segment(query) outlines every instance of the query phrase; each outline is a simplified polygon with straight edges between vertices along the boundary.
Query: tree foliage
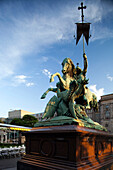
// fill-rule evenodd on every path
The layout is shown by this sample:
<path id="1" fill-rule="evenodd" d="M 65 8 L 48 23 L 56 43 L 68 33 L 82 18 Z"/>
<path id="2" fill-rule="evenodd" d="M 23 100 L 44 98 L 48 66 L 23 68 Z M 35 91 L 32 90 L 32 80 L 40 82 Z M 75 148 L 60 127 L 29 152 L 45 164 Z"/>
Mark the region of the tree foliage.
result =
<path id="1" fill-rule="evenodd" d="M 24 115 L 22 119 L 18 118 L 14 118 L 11 122 L 10 124 L 15 125 L 24 126 L 29 127 L 33 127 L 35 123 L 39 122 L 38 121 L 37 118 L 33 117 L 35 116 L 29 115 Z"/>
<path id="2" fill-rule="evenodd" d="M 15 125 L 23 126 L 23 123 L 22 119 L 18 118 L 14 118 L 10 123 L 10 124 Z"/>
<path id="3" fill-rule="evenodd" d="M 32 115 L 24 115 L 22 119 L 26 121 L 37 121 L 37 118 Z"/>
<path id="4" fill-rule="evenodd" d="M 33 117 L 35 116 L 29 115 L 24 115 L 22 119 L 24 123 L 25 126 L 28 127 L 33 127 L 35 123 L 39 122 L 38 121 L 37 118 Z"/>

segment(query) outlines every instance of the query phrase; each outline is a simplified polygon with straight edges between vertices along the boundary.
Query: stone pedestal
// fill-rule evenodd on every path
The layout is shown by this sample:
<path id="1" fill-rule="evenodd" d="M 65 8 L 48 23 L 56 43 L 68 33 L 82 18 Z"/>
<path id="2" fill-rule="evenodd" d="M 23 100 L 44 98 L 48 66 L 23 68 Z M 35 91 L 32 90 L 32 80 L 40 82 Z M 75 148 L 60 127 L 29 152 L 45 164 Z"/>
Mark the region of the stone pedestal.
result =
<path id="1" fill-rule="evenodd" d="M 17 164 L 17 169 L 20 170 L 33 170 L 37 169 L 44 170 L 50 169 L 48 170 L 84 170 L 101 169 L 103 170 L 109 168 L 113 169 L 113 134 L 106 132 L 101 131 L 87 128 L 78 126 L 79 125 L 64 125 L 60 126 L 56 126 L 40 127 L 33 128 L 32 131 L 28 132 L 25 133 L 26 139 L 26 154 Z"/>

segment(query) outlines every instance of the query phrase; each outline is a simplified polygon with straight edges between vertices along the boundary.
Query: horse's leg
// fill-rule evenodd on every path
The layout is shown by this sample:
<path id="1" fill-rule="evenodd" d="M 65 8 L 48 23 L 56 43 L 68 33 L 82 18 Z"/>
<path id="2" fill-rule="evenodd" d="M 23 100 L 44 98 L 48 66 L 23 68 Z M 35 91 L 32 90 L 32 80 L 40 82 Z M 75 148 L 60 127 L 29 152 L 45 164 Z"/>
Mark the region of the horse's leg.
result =
<path id="1" fill-rule="evenodd" d="M 73 117 L 76 119 L 78 119 L 76 113 L 74 105 L 74 100 L 72 98 L 69 102 L 69 109 L 72 116 Z"/>
<path id="2" fill-rule="evenodd" d="M 50 82 L 53 82 L 54 80 L 54 78 L 56 75 L 59 79 L 60 83 L 62 83 L 64 87 L 66 87 L 66 83 L 67 84 L 65 80 L 61 77 L 60 73 L 56 72 L 58 73 L 56 73 L 52 75 L 51 74 Z"/>
<path id="3" fill-rule="evenodd" d="M 62 93 L 58 87 L 57 89 L 57 94 L 58 98 L 62 96 Z"/>
<path id="4" fill-rule="evenodd" d="M 43 117 L 42 118 L 42 119 L 46 118 L 50 118 L 54 116 L 54 114 L 58 107 L 58 105 L 60 101 L 61 100 L 54 95 L 49 101 L 46 106 Z"/>
<path id="5" fill-rule="evenodd" d="M 50 90 L 51 91 L 58 93 L 57 92 L 57 88 L 48 88 L 48 90 L 44 93 L 43 94 L 41 97 L 41 99 L 44 99 Z"/>
<path id="6" fill-rule="evenodd" d="M 54 80 L 55 75 L 56 76 L 60 76 L 61 78 L 60 73 L 57 72 L 57 73 L 51 75 L 50 82 L 53 82 Z"/>
<path id="7" fill-rule="evenodd" d="M 83 89 L 82 90 L 82 85 L 79 85 L 77 89 L 76 91 L 75 89 L 75 91 L 71 97 L 69 104 L 69 108 L 71 113 L 73 117 L 77 119 L 77 117 L 75 109 L 74 101 L 78 98 L 79 98 Z"/>

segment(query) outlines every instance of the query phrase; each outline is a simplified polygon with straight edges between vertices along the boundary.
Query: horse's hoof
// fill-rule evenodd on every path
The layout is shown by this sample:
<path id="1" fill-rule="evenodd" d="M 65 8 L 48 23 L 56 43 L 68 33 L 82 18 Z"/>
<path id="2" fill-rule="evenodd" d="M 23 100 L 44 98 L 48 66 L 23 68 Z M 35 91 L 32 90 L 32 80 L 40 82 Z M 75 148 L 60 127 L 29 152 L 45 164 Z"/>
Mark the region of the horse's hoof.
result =
<path id="1" fill-rule="evenodd" d="M 41 99 L 45 99 L 46 98 L 46 94 L 43 94 L 41 97 Z"/>
<path id="2" fill-rule="evenodd" d="M 43 97 L 42 95 L 41 99 L 45 99 L 44 95 Z"/>

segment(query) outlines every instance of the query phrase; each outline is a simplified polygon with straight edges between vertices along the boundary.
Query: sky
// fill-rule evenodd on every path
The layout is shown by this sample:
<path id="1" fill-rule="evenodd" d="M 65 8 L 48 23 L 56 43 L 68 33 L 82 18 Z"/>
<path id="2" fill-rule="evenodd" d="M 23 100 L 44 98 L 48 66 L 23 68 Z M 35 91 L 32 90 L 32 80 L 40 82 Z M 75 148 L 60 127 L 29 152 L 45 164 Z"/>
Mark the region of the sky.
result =
<path id="1" fill-rule="evenodd" d="M 49 92 L 45 100 L 40 99 L 41 95 L 50 87 L 56 87 L 56 84 L 59 78 L 55 77 L 55 81 L 51 83 L 49 82 L 51 74 L 58 72 L 62 75 L 62 68 L 61 64 L 64 58 L 71 58 L 74 64 L 79 63 L 79 67 L 83 68 L 83 49 L 82 38 L 79 42 L 77 46 L 73 36 L 76 35 L 76 23 L 81 21 L 81 13 L 78 9 L 82 1 L 78 0 L 5 0 L 0 0 L 0 117 L 8 117 L 8 111 L 20 109 L 36 113 L 42 113 L 48 101 L 54 94 L 53 92 Z M 84 10 L 85 22 L 91 22 L 91 27 L 90 32 L 91 36 L 88 47 L 85 43 L 85 52 L 88 58 L 88 65 L 87 78 L 89 78 L 89 82 L 88 86 L 90 90 L 96 94 L 99 101 L 100 96 L 113 93 L 113 0 L 83 0 L 83 3 L 88 7 Z"/>

